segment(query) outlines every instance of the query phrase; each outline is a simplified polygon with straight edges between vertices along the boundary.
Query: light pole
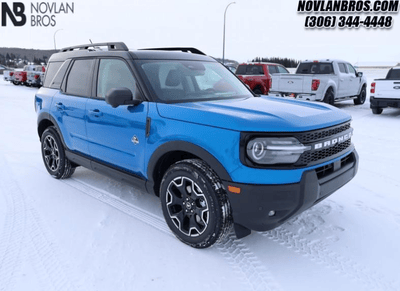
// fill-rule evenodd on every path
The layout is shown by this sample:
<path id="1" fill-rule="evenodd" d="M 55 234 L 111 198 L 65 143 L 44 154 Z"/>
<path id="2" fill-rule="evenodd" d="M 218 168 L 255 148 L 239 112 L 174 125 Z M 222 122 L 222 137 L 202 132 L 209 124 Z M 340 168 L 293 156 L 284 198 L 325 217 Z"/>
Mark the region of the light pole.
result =
<path id="1" fill-rule="evenodd" d="M 56 40 L 55 36 L 56 38 L 56 34 L 59 30 L 60 31 L 64 29 L 60 29 L 55 32 L 53 37 L 54 41 L 54 48 L 56 51 Z"/>
<path id="2" fill-rule="evenodd" d="M 226 14 L 228 7 L 232 4 L 236 4 L 236 2 L 232 2 L 228 4 L 225 10 L 224 17 L 224 22 L 223 37 L 223 58 L 222 62 L 224 65 L 225 55 L 225 28 L 226 18 Z"/>

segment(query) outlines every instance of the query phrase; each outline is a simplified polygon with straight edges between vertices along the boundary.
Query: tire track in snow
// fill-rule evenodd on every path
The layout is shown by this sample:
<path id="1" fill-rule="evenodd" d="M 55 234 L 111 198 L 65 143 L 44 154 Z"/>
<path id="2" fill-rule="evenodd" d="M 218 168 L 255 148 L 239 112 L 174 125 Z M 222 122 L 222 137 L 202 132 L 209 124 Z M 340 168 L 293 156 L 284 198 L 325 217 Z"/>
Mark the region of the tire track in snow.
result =
<path id="1" fill-rule="evenodd" d="M 241 290 L 249 290 L 247 289 L 254 290 L 266 291 L 271 290 L 282 290 L 281 286 L 276 281 L 272 275 L 256 256 L 245 244 L 244 242 L 236 238 L 237 237 L 232 231 L 228 236 L 225 242 L 217 244 L 217 247 L 236 272 L 242 277 L 243 285 Z"/>
<path id="2" fill-rule="evenodd" d="M 216 247 L 226 260 L 233 268 L 243 280 L 247 284 L 243 285 L 242 290 L 281 290 L 278 284 L 273 278 L 269 271 L 265 268 L 256 256 L 249 250 L 244 243 L 237 239 L 232 232 L 225 241 L 216 245 Z M 131 204 L 128 204 L 119 198 L 108 192 L 94 187 L 83 182 L 75 178 L 61 180 L 66 184 L 83 193 L 110 206 L 159 230 L 175 238 L 163 218 L 157 216 Z"/>
<path id="3" fill-rule="evenodd" d="M 27 214 L 28 219 L 27 222 L 27 237 L 30 241 L 27 241 L 27 255 L 30 262 L 32 262 L 35 269 L 41 279 L 42 284 L 48 285 L 48 289 L 43 290 L 60 290 L 73 291 L 81 289 L 74 283 L 78 280 L 71 280 L 72 278 L 71 274 L 67 272 L 68 268 L 64 266 L 65 263 L 61 260 L 59 255 L 54 246 L 54 239 L 50 239 L 49 232 L 46 231 L 46 227 L 42 224 L 40 216 L 34 208 L 29 208 Z"/>
<path id="4" fill-rule="evenodd" d="M 64 183 L 79 191 L 116 209 L 153 227 L 173 237 L 175 237 L 171 232 L 165 221 L 161 218 L 136 206 L 127 203 L 108 192 L 94 187 L 82 182 L 75 178 L 70 178 L 65 180 L 60 180 Z"/>
<path id="5" fill-rule="evenodd" d="M 12 287 L 12 282 L 15 274 L 20 265 L 21 259 L 21 251 L 24 237 L 26 218 L 25 204 L 24 201 L 19 194 L 19 189 L 16 183 L 12 180 L 11 180 L 7 171 L 8 166 L 3 157 L 0 157 L 0 192 L 6 200 L 6 205 L 5 222 L 3 227 L 3 231 L 0 236 L 0 291 L 10 290 Z"/>
<path id="6" fill-rule="evenodd" d="M 392 290 L 398 290 L 395 282 L 390 282 L 384 279 L 384 277 L 376 272 L 371 270 L 364 266 L 328 249 L 324 243 L 320 241 L 311 241 L 297 234 L 285 229 L 282 226 L 267 232 L 258 233 L 286 247 L 291 250 L 304 256 L 315 262 L 335 271 L 343 276 L 358 282 L 365 286 L 366 290 L 383 290 L 387 291 Z"/>
<path id="7" fill-rule="evenodd" d="M 70 276 L 66 276 L 61 262 L 58 257 L 54 248 L 54 243 L 48 239 L 48 236 L 31 201 L 25 197 L 17 182 L 6 169 L 10 169 L 9 165 L 3 157 L 0 158 L 0 189 L 5 195 L 8 202 L 8 208 L 4 236 L 9 238 L 4 241 L 4 246 L 0 247 L 0 251 L 5 255 L 0 262 L 0 290 L 12 290 L 12 281 L 17 273 L 16 270 L 20 267 L 22 259 L 30 258 L 29 262 L 33 263 L 39 282 L 48 286 L 43 290 L 53 290 L 68 291 L 77 290 L 76 286 L 72 286 L 69 280 Z M 21 246 L 27 246 L 23 251 Z M 1 242 L 4 240 L 2 235 Z"/>

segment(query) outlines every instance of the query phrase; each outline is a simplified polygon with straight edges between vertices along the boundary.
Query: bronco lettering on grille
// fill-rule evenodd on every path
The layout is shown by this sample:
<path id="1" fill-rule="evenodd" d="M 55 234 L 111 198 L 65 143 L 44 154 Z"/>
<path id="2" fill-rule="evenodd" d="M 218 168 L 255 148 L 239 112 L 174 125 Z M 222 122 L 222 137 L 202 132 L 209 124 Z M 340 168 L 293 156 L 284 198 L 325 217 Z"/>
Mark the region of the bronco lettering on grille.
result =
<path id="1" fill-rule="evenodd" d="M 333 146 L 339 143 L 339 144 L 351 138 L 352 134 L 352 132 L 350 132 L 342 136 L 334 138 L 334 139 L 323 141 L 325 142 L 316 143 L 313 148 L 314 150 L 321 149 L 331 146 Z"/>

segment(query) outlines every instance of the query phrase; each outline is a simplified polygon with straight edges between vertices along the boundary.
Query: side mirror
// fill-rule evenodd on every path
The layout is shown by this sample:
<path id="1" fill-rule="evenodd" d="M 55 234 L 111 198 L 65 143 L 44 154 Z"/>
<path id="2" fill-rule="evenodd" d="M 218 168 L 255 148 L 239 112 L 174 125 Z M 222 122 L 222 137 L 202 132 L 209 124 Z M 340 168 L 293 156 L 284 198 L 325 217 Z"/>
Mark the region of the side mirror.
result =
<path id="1" fill-rule="evenodd" d="M 358 77 L 362 77 L 363 75 L 363 73 L 362 72 L 358 72 L 357 75 Z"/>
<path id="2" fill-rule="evenodd" d="M 134 105 L 134 106 L 138 105 L 143 101 L 135 98 L 134 100 L 132 93 L 130 89 L 124 87 L 120 87 L 118 88 L 113 88 L 108 91 L 105 97 L 106 103 L 110 104 L 113 108 L 115 108 L 121 105 Z"/>

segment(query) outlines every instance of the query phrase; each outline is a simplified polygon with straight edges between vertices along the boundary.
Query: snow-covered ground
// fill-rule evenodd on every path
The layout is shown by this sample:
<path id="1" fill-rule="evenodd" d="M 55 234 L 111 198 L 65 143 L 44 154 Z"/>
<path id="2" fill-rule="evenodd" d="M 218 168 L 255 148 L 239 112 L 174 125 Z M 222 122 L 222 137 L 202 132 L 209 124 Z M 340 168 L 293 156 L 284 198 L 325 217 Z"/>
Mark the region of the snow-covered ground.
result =
<path id="1" fill-rule="evenodd" d="M 185 245 L 173 237 L 164 221 L 158 198 L 141 192 L 127 184 L 121 183 L 82 168 L 78 169 L 71 179 L 61 181 L 53 179 L 46 171 L 41 158 L 33 101 L 35 89 L 10 84 L 0 80 L 0 291 L 26 290 L 33 291 L 74 290 L 306 290 L 400 290 L 399 266 L 400 258 L 400 110 L 386 109 L 380 116 L 372 115 L 368 100 L 363 106 L 354 106 L 351 101 L 335 105 L 353 116 L 354 142 L 360 157 L 359 173 L 351 182 L 321 203 L 280 227 L 268 232 L 253 232 L 251 236 L 237 241 L 232 234 L 225 243 L 206 250 L 196 250 Z M 364 72 L 371 82 L 373 78 L 384 77 L 387 71 L 369 70 Z"/>

